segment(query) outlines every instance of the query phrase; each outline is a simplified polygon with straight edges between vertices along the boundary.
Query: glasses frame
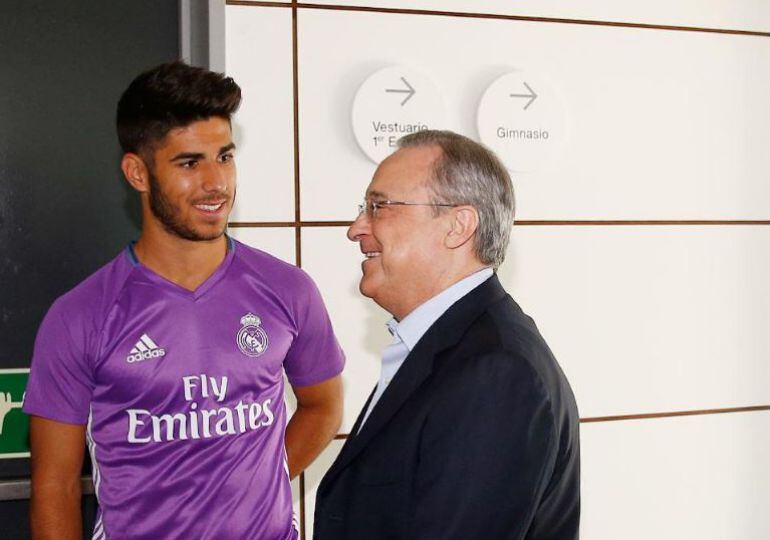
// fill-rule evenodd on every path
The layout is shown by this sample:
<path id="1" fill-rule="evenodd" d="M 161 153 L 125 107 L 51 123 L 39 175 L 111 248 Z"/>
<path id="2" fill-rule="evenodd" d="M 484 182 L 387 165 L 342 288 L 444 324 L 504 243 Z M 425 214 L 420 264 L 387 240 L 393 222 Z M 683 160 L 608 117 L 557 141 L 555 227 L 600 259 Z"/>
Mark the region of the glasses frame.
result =
<path id="1" fill-rule="evenodd" d="M 456 204 L 444 203 L 428 203 L 401 201 L 383 200 L 384 201 L 365 200 L 363 204 L 359 204 L 357 205 L 359 217 L 365 213 L 370 220 L 377 217 L 377 211 L 381 208 L 396 206 L 418 206 L 441 207 L 453 208 L 461 205 Z"/>

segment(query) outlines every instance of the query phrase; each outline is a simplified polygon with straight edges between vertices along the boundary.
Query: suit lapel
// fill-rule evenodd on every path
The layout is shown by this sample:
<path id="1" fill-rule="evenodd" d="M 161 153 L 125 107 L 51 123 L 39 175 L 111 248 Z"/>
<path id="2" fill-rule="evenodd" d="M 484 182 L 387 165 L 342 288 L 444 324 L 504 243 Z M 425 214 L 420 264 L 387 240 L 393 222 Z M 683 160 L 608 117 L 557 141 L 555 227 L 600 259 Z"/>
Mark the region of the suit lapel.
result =
<path id="1" fill-rule="evenodd" d="M 369 407 L 369 405 L 377 389 L 376 383 L 375 385 L 366 401 L 355 422 L 351 430 L 349 439 L 360 430 L 360 426 L 363 421 L 365 414 Z"/>
<path id="2" fill-rule="evenodd" d="M 432 369 L 432 354 L 428 351 L 420 355 L 420 349 L 427 349 L 419 345 L 425 340 L 420 340 L 417 346 L 407 357 L 375 406 L 360 431 L 353 431 L 335 463 L 335 468 L 342 469 L 363 450 L 371 439 L 392 417 L 409 397 L 429 375 Z M 363 411 L 358 419 L 356 428 L 361 425 Z"/>
<path id="3" fill-rule="evenodd" d="M 373 394 L 369 397 L 340 453 L 324 479 L 326 485 L 364 450 L 373 437 L 387 424 L 409 398 L 430 375 L 433 369 L 435 357 L 441 352 L 455 345 L 460 339 L 470 325 L 489 305 L 505 296 L 505 291 L 500 284 L 497 275 L 484 282 L 454 304 L 430 327 L 407 357 L 375 406 L 359 433 L 359 427 Z"/>

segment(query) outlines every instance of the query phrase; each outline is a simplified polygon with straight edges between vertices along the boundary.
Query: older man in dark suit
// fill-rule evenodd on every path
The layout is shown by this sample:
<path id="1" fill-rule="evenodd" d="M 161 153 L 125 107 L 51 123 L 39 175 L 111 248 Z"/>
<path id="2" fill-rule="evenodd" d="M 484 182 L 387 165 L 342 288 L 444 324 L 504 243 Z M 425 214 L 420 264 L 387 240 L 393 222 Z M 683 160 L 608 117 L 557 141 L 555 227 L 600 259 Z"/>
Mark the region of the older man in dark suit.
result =
<path id="1" fill-rule="evenodd" d="M 484 539 L 572 540 L 578 538 L 580 504 L 578 412 L 570 386 L 534 323 L 503 289 L 495 273 L 505 254 L 513 221 L 514 199 L 510 177 L 497 158 L 481 145 L 451 132 L 425 131 L 402 138 L 398 150 L 379 165 L 347 237 L 359 243 L 365 258 L 360 290 L 394 316 L 387 326 L 394 339 L 382 354 L 382 375 L 341 452 L 319 486 L 315 514 L 316 540 L 366 539 L 420 539 L 455 540 Z"/>

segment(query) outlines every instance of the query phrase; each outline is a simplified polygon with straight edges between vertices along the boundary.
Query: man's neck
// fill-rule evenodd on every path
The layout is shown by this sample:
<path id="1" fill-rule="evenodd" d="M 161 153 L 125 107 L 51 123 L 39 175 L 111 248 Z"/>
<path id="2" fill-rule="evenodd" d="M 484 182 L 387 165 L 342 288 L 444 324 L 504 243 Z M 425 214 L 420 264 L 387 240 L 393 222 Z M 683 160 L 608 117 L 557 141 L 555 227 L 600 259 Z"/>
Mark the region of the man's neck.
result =
<path id="1" fill-rule="evenodd" d="M 164 231 L 160 234 L 150 234 L 143 232 L 134 247 L 134 252 L 141 263 L 152 271 L 166 279 L 188 290 L 193 291 L 206 281 L 215 271 L 223 261 L 227 253 L 227 239 L 224 235 L 214 240 L 206 241 L 191 241 L 173 235 Z"/>
<path id="2" fill-rule="evenodd" d="M 437 274 L 434 279 L 429 282 L 430 286 L 402 300 L 409 300 L 397 306 L 389 308 L 383 305 L 382 307 L 392 314 L 397 321 L 401 321 L 418 307 L 460 281 L 485 268 L 486 266 L 476 260 L 462 265 L 460 268 L 453 268 Z"/>

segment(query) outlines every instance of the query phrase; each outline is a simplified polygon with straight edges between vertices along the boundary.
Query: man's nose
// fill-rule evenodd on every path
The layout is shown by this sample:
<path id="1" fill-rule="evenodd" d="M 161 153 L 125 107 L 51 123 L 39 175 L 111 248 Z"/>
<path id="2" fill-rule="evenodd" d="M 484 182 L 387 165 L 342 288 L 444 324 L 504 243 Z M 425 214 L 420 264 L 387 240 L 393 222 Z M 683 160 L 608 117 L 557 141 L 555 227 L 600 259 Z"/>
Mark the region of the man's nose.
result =
<path id="1" fill-rule="evenodd" d="M 370 218 L 368 217 L 366 212 L 362 212 L 355 220 L 349 228 L 347 234 L 348 239 L 355 242 L 360 241 L 361 237 L 362 236 L 370 233 Z"/>
<path id="2" fill-rule="evenodd" d="M 219 163 L 215 163 L 208 166 L 205 172 L 204 177 L 203 190 L 210 192 L 226 192 L 228 187 L 228 176 L 229 172 L 224 170 L 224 169 Z"/>

